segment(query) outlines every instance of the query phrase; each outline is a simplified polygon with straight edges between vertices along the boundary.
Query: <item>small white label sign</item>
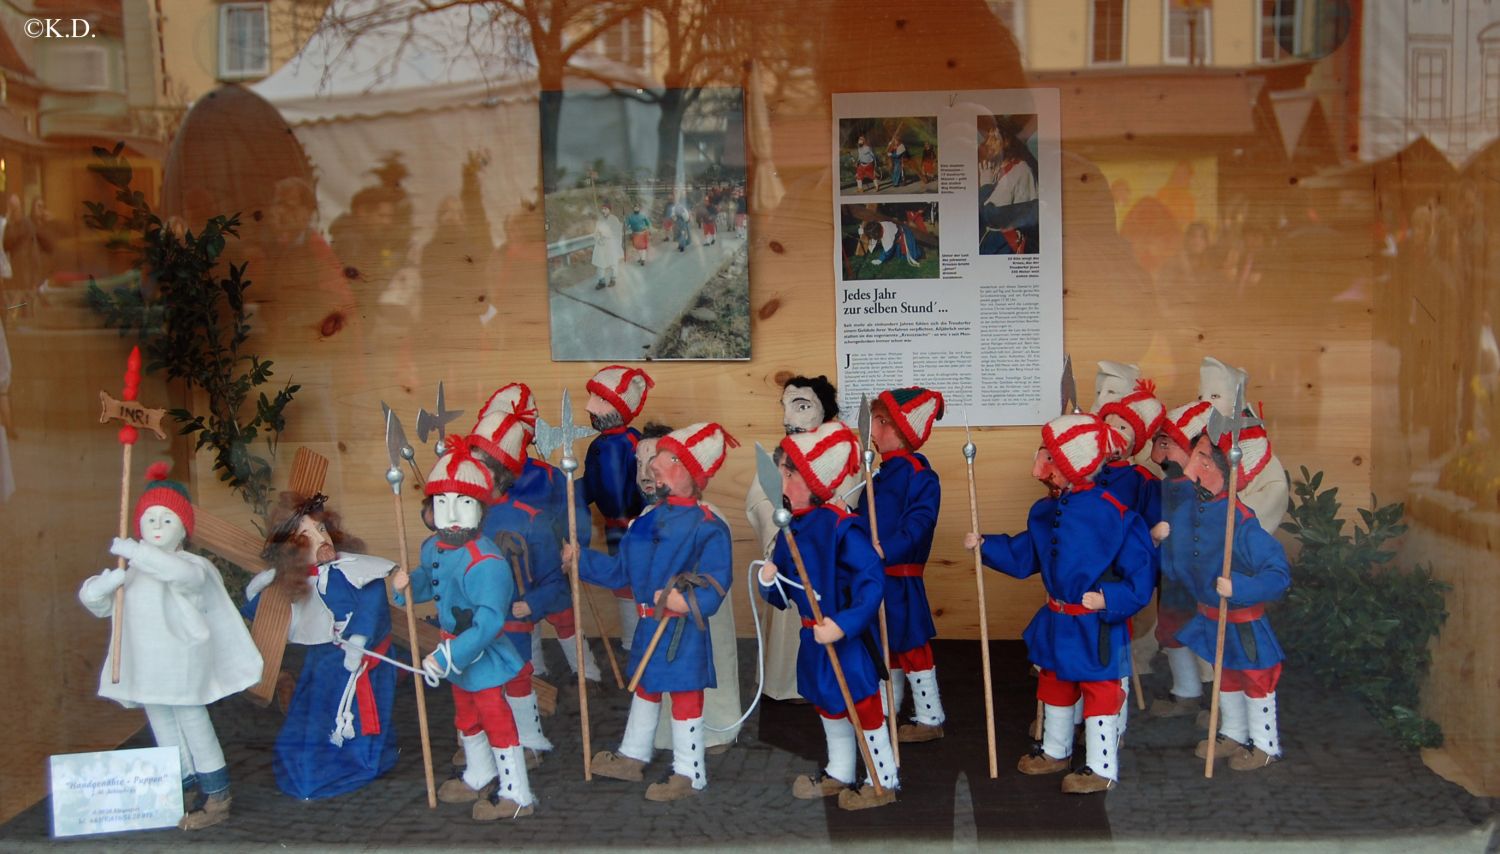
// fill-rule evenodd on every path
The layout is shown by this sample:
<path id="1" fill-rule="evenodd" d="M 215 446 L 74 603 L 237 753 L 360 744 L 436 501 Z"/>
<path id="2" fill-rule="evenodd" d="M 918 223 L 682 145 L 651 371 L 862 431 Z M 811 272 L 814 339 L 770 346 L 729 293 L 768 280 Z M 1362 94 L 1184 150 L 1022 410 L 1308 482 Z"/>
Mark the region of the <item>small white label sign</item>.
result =
<path id="1" fill-rule="evenodd" d="M 179 755 L 177 748 L 157 747 L 50 756 L 50 770 L 53 837 L 60 837 L 168 827 L 175 826 L 184 813 Z"/>

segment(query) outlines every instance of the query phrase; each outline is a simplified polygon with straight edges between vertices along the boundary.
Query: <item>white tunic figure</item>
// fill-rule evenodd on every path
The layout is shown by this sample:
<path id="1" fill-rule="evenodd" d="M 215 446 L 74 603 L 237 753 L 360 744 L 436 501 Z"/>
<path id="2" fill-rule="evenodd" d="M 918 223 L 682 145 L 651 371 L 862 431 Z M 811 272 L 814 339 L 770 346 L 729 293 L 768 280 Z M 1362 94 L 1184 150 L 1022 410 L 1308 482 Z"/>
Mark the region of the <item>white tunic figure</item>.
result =
<path id="1" fill-rule="evenodd" d="M 129 707 L 143 706 L 158 745 L 179 748 L 185 788 L 196 784 L 205 798 L 201 806 L 184 816 L 179 827 L 198 830 L 228 818 L 230 801 L 228 771 L 206 705 L 255 684 L 261 676 L 262 659 L 225 589 L 219 572 L 208 560 L 180 548 L 193 527 L 193 510 L 185 486 L 165 479 L 166 464 L 157 464 L 148 469 L 148 487 L 135 508 L 139 540 L 115 538 L 110 552 L 128 560 L 128 569 L 107 569 L 85 581 L 79 592 L 80 601 L 96 616 L 121 620 L 120 681 L 111 680 L 113 656 L 107 656 L 101 673 L 99 695 Z M 123 610 L 115 613 L 115 591 L 124 587 Z"/>

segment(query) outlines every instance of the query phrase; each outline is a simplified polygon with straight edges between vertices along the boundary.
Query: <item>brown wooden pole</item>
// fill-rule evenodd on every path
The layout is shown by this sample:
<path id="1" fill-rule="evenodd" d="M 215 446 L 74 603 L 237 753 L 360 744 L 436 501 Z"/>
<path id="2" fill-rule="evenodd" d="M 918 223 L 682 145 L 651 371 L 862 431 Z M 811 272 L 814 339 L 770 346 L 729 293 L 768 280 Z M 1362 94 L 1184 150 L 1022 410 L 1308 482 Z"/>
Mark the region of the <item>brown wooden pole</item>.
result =
<path id="1" fill-rule="evenodd" d="M 580 609 L 579 547 L 577 539 L 577 509 L 575 503 L 575 491 L 574 472 L 569 469 L 566 473 L 566 495 L 568 511 L 568 525 L 569 541 L 574 554 L 570 576 L 570 587 L 575 618 L 575 632 L 574 639 L 578 662 L 577 677 L 584 774 L 585 781 L 591 781 L 591 742 L 585 667 L 585 646 Z"/>
<path id="2" fill-rule="evenodd" d="M 414 676 L 413 680 L 419 721 L 420 734 L 429 809 L 437 809 L 436 789 L 423 682 L 421 676 Z M 412 602 L 413 598 L 409 583 L 404 597 L 409 646 L 413 668 L 422 670 L 416 623 Z M 404 511 L 400 494 L 397 490 L 393 495 L 396 515 L 399 556 L 403 569 L 408 566 L 408 546 L 404 521 Z"/>
<path id="3" fill-rule="evenodd" d="M 671 617 L 657 616 L 658 624 L 642 657 L 628 684 L 627 689 L 629 693 L 634 694 L 647 666 L 653 655 L 662 637 Z"/>
<path id="4" fill-rule="evenodd" d="M 998 778 L 998 768 L 994 708 L 984 576 L 980 546 L 974 548 L 975 575 L 978 601 L 984 698 L 985 702 L 989 767 L 990 779 Z M 967 464 L 968 480 L 968 490 L 972 530 L 978 535 L 979 525 L 976 488 L 972 457 Z"/>
<path id="5" fill-rule="evenodd" d="M 596 626 L 597 633 L 605 650 L 617 688 L 623 689 L 625 685 L 621 669 L 604 625 L 600 617 L 592 592 L 592 586 L 581 588 L 581 592 Z"/>
<path id="6" fill-rule="evenodd" d="M 895 705 L 894 675 L 892 671 L 887 619 L 883 598 L 878 613 L 878 619 L 883 660 L 887 675 L 885 694 L 886 698 L 887 722 L 892 746 L 893 760 L 899 770 L 901 763 L 899 741 L 898 710 Z M 884 552 L 879 540 L 872 471 L 867 465 L 864 470 L 866 502 L 869 512 L 869 527 L 872 546 L 882 560 L 882 570 L 884 566 Z"/>
<path id="7" fill-rule="evenodd" d="M 847 717 L 855 731 L 856 739 L 877 797 L 884 794 L 870 749 L 859 722 L 852 697 L 834 645 L 828 644 L 823 646 L 828 654 L 837 683 L 846 706 Z M 821 624 L 823 617 L 815 589 L 811 583 L 794 536 L 789 526 L 782 529 L 784 533 L 807 600 L 813 613 L 814 622 Z"/>
<path id="8" fill-rule="evenodd" d="M 1212 778 L 1214 767 L 1225 639 L 1227 626 L 1228 601 L 1222 595 L 1219 599 L 1216 643 L 1205 767 L 1205 778 Z M 1230 578 L 1232 563 L 1232 554 L 1238 473 L 1239 466 L 1231 462 L 1228 489 L 1228 503 L 1226 515 L 1224 554 L 1220 578 Z"/>
<path id="9" fill-rule="evenodd" d="M 110 648 L 111 670 L 111 683 L 118 684 L 121 678 L 121 655 L 123 620 L 124 585 L 115 589 L 113 605 Z M 122 540 L 129 535 L 130 493 L 129 482 L 130 478 L 133 442 L 125 442 L 122 446 L 122 471 L 120 487 L 119 536 Z M 117 560 L 117 569 L 125 570 L 127 560 L 121 555 Z"/>

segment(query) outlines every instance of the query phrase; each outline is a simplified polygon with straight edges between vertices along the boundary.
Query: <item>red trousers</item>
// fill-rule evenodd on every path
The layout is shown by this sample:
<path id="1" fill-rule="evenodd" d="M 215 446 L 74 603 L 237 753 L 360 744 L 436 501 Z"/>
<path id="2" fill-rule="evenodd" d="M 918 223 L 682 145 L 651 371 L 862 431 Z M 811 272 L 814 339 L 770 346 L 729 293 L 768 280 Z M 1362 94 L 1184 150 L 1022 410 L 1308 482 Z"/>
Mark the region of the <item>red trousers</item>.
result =
<path id="1" fill-rule="evenodd" d="M 702 717 L 704 701 L 704 690 L 695 691 L 670 692 L 672 699 L 672 716 L 674 720 L 684 721 Z M 642 688 L 637 688 L 636 695 L 646 701 L 660 704 L 663 694 L 647 692 Z"/>
<path id="2" fill-rule="evenodd" d="M 452 689 L 455 706 L 455 727 L 466 736 L 472 736 L 484 731 L 491 746 L 502 749 L 518 745 L 519 741 L 514 719 L 508 703 L 500 686 L 469 692 L 453 684 Z"/>
<path id="3" fill-rule="evenodd" d="M 1083 699 L 1083 713 L 1085 717 L 1114 715 L 1121 711 L 1125 698 L 1125 691 L 1119 680 L 1076 682 L 1060 680 L 1052 670 L 1042 669 L 1039 674 L 1037 697 L 1045 704 L 1055 706 L 1073 706 L 1082 695 Z"/>
<path id="4" fill-rule="evenodd" d="M 862 730 L 868 730 L 877 729 L 885 726 L 886 721 L 879 691 L 861 700 L 855 702 L 855 712 Z M 831 713 L 818 707 L 818 714 L 826 719 L 835 720 L 847 717 L 846 713 Z"/>

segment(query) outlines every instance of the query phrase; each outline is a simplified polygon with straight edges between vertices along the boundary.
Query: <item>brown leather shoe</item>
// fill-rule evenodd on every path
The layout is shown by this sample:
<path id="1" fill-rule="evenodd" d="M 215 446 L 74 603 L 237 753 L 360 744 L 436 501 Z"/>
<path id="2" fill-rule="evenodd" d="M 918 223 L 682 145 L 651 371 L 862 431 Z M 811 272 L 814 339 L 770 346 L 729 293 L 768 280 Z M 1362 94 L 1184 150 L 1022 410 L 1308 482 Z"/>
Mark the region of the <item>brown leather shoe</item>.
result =
<path id="1" fill-rule="evenodd" d="M 454 804 L 460 804 L 471 803 L 481 798 L 482 791 L 488 791 L 491 783 L 487 783 L 483 790 L 477 790 L 470 787 L 462 778 L 456 776 L 444 781 L 439 787 L 437 793 L 438 800 L 443 803 Z"/>
<path id="2" fill-rule="evenodd" d="M 509 820 L 534 814 L 534 805 L 522 806 L 508 799 L 491 796 L 477 801 L 472 807 L 471 816 L 475 821 Z"/>
<path id="3" fill-rule="evenodd" d="M 1221 733 L 1217 737 L 1217 742 L 1214 749 L 1215 753 L 1215 763 L 1229 759 L 1234 753 L 1245 750 L 1245 746 L 1237 741 Z M 1195 749 L 1195 756 L 1200 759 L 1207 759 L 1209 742 L 1206 737 L 1198 743 Z"/>
<path id="4" fill-rule="evenodd" d="M 455 753 L 451 763 L 455 768 L 462 769 L 466 767 L 467 763 L 467 759 L 465 751 L 461 745 Z"/>
<path id="5" fill-rule="evenodd" d="M 841 791 L 848 788 L 848 784 L 830 776 L 820 770 L 813 775 L 799 775 L 795 780 L 792 787 L 793 796 L 798 799 L 811 800 L 817 800 L 837 795 Z"/>
<path id="6" fill-rule="evenodd" d="M 917 743 L 935 740 L 943 738 L 944 731 L 941 725 L 928 725 L 915 722 L 898 726 L 898 742 L 903 743 Z"/>
<path id="7" fill-rule="evenodd" d="M 1086 766 L 1079 771 L 1071 773 L 1063 778 L 1061 789 L 1064 794 L 1088 794 L 1106 791 L 1114 787 L 1115 782 L 1094 773 L 1091 768 Z"/>
<path id="8" fill-rule="evenodd" d="M 841 809 L 853 811 L 878 807 L 894 803 L 896 799 L 896 794 L 894 790 L 888 787 L 883 789 L 881 794 L 877 795 L 874 786 L 870 784 L 864 784 L 857 789 L 845 788 L 840 791 L 838 797 L 838 805 Z"/>
<path id="9" fill-rule="evenodd" d="M 1040 747 L 1036 747 L 1029 753 L 1021 757 L 1017 764 L 1017 768 L 1021 773 L 1029 775 L 1039 775 L 1056 773 L 1069 770 L 1071 766 L 1070 758 L 1056 759 L 1045 753 Z"/>
<path id="10" fill-rule="evenodd" d="M 200 830 L 220 823 L 229 819 L 232 797 L 226 793 L 221 796 L 208 796 L 202 809 L 194 810 L 184 815 L 177 823 L 180 830 Z"/>
<path id="11" fill-rule="evenodd" d="M 673 773 L 660 782 L 648 786 L 645 795 L 645 799 L 656 802 L 670 802 L 698 795 L 700 790 L 693 788 L 691 780 L 684 775 Z"/>
<path id="12" fill-rule="evenodd" d="M 1248 771 L 1261 769 L 1280 760 L 1281 755 L 1271 756 L 1258 747 L 1249 749 L 1242 747 L 1229 757 L 1229 767 L 1236 771 Z"/>
<path id="13" fill-rule="evenodd" d="M 610 751 L 600 751 L 592 758 L 591 769 L 594 774 L 628 782 L 642 782 L 645 762 Z"/>
<path id="14" fill-rule="evenodd" d="M 1201 707 L 1201 698 L 1179 698 L 1174 694 L 1170 694 L 1167 698 L 1154 699 L 1149 709 L 1149 713 L 1152 717 L 1165 718 L 1180 717 L 1197 714 Z"/>

